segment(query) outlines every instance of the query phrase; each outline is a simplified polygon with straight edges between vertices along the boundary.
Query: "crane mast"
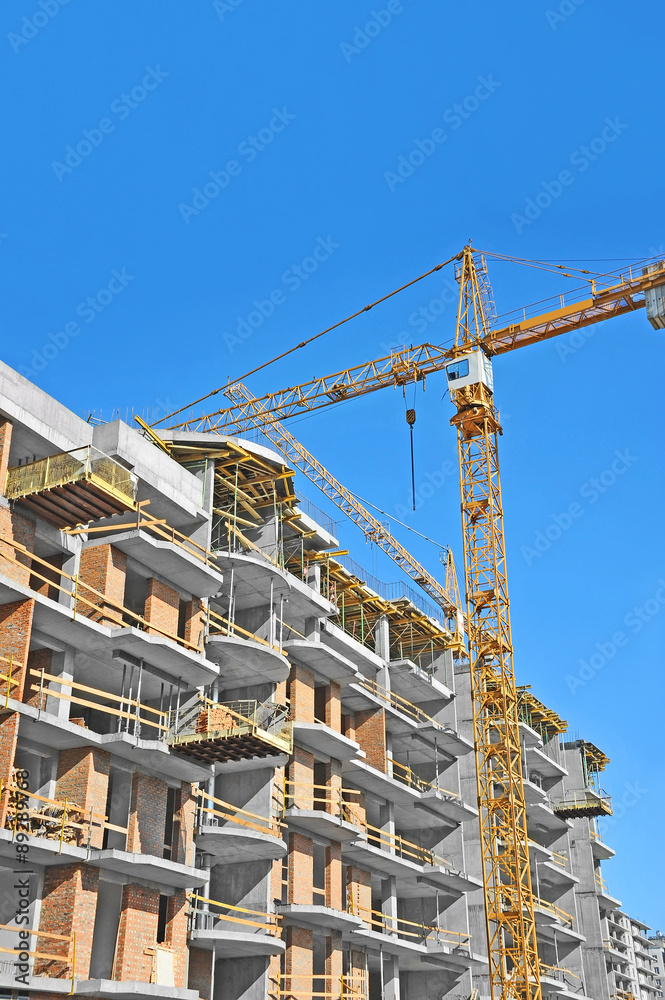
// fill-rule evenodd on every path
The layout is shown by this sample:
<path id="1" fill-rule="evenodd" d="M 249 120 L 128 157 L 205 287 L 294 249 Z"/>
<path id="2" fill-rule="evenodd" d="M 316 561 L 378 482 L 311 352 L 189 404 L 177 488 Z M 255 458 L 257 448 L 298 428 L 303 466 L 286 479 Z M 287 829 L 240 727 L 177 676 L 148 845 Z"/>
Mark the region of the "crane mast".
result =
<path id="1" fill-rule="evenodd" d="M 258 398 L 238 382 L 220 388 L 233 405 L 170 426 L 174 429 L 240 434 L 249 427 L 259 428 L 313 481 L 448 612 L 458 604 L 452 570 L 443 589 L 354 497 L 277 422 L 295 414 L 318 409 L 386 387 L 425 381 L 427 375 L 446 369 L 451 399 L 457 411 L 450 421 L 457 428 L 468 636 L 483 878 L 488 939 L 490 993 L 497 1000 L 542 1000 L 529 859 L 516 686 L 514 674 L 498 452 L 499 417 L 494 405 L 491 358 L 646 306 L 653 327 L 665 328 L 665 308 L 660 290 L 665 284 L 665 262 L 661 261 L 622 276 L 597 292 L 595 279 L 590 281 L 592 297 L 560 306 L 548 312 L 494 329 L 494 308 L 483 257 L 477 266 L 473 248 L 467 245 L 457 258 L 456 278 L 461 283 L 454 346 L 420 345 Z"/>
<path id="2" fill-rule="evenodd" d="M 458 360 L 456 371 L 448 371 L 451 397 L 457 411 L 450 422 L 457 428 L 463 534 L 467 620 L 483 878 L 488 939 L 490 995 L 508 1000 L 540 1000 L 541 993 L 533 897 L 531 885 L 516 687 L 514 676 L 497 440 L 501 429 L 493 401 L 490 363 L 477 350 L 470 358 Z M 456 340 L 458 346 L 480 342 L 487 331 L 486 298 L 470 247 L 465 248 L 459 275 L 460 287 Z"/>

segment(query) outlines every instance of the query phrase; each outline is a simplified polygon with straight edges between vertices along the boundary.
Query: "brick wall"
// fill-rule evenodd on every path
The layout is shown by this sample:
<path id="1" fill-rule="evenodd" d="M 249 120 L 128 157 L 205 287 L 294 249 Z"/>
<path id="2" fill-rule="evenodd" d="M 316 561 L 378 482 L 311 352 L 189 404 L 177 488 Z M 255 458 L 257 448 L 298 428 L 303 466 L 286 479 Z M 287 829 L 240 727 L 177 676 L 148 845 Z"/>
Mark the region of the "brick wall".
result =
<path id="1" fill-rule="evenodd" d="M 339 684 L 331 682 L 326 689 L 325 716 L 324 723 L 337 732 L 342 732 L 341 697 L 341 688 Z"/>
<path id="2" fill-rule="evenodd" d="M 121 910 L 114 967 L 114 980 L 136 980 L 142 982 L 150 982 L 154 957 L 152 953 L 156 942 L 159 907 L 159 891 L 129 884 L 123 887 Z"/>
<path id="3" fill-rule="evenodd" d="M 210 991 L 211 982 L 212 954 L 211 950 L 189 947 L 189 956 L 188 988 L 192 990 L 197 990 L 201 1000 L 211 1000 Z"/>
<path id="4" fill-rule="evenodd" d="M 341 979 L 343 972 L 343 962 L 342 939 L 341 932 L 332 932 L 331 935 L 326 937 L 326 952 L 325 963 L 326 983 L 325 990 L 335 996 L 341 995 Z"/>
<path id="5" fill-rule="evenodd" d="M 202 602 L 198 598 L 194 598 L 185 605 L 184 626 L 184 633 L 183 638 L 188 642 L 200 648 L 203 642 L 204 618 L 204 611 Z"/>
<path id="6" fill-rule="evenodd" d="M 116 626 L 122 624 L 122 615 L 118 607 L 124 604 L 127 556 L 110 544 L 103 544 L 83 549 L 80 559 L 79 572 L 79 595 L 86 600 L 89 604 L 77 603 L 77 612 L 107 625 Z M 108 598 L 108 603 L 104 602 L 103 598 L 84 587 L 84 582 L 89 584 L 96 591 Z"/>
<path id="7" fill-rule="evenodd" d="M 341 844 L 334 842 L 325 848 L 325 884 L 326 906 L 339 910 L 343 910 L 342 893 L 342 859 Z"/>
<path id="8" fill-rule="evenodd" d="M 28 586 L 30 582 L 30 568 L 32 560 L 29 555 L 24 554 L 4 540 L 12 540 L 22 546 L 30 552 L 34 550 L 35 523 L 27 519 L 17 512 L 3 506 L 0 510 L 0 573 L 23 585 Z"/>
<path id="9" fill-rule="evenodd" d="M 194 831 L 196 807 L 196 799 L 193 793 L 193 785 L 183 782 L 176 798 L 175 819 L 175 826 L 177 833 L 172 846 L 172 859 L 178 863 L 193 866 L 195 859 Z"/>
<path id="10" fill-rule="evenodd" d="M 293 756 L 288 768 L 287 799 L 291 801 L 294 807 L 305 809 L 311 809 L 315 806 L 313 800 L 314 794 L 313 790 L 314 758 L 313 754 L 296 746 L 293 750 Z M 316 795 L 322 797 L 326 793 L 318 789 Z"/>
<path id="11" fill-rule="evenodd" d="M 42 668 L 46 673 L 51 673 L 52 650 L 46 648 L 30 650 L 28 657 L 28 673 L 25 681 L 22 700 L 27 704 L 37 706 L 40 701 L 39 687 Z M 55 685 L 54 690 L 67 694 L 70 689 L 63 689 Z M 49 688 L 50 681 L 44 680 L 44 692 Z M 41 702 L 42 709 L 45 705 L 46 699 L 45 695 Z"/>
<path id="12" fill-rule="evenodd" d="M 12 680 L 19 683 L 11 685 L 11 697 L 18 701 L 22 700 L 27 672 L 27 662 L 35 600 L 29 599 L 0 605 L 0 656 L 6 658 L 0 661 L 0 673 L 8 677 L 9 665 L 6 661 L 13 657 L 12 668 Z M 0 697 L 7 694 L 8 682 L 3 680 L 0 684 Z"/>
<path id="13" fill-rule="evenodd" d="M 147 585 L 147 593 L 145 603 L 144 618 L 155 625 L 155 629 L 147 628 L 148 632 L 159 634 L 165 632 L 172 636 L 177 636 L 178 632 L 180 597 L 178 591 L 151 577 Z"/>
<path id="14" fill-rule="evenodd" d="M 0 778 L 4 789 L 12 776 L 19 730 L 20 716 L 17 712 L 0 718 Z M 9 794 L 6 790 L 0 797 L 0 828 L 4 828 L 9 800 Z"/>
<path id="15" fill-rule="evenodd" d="M 338 816 L 342 816 L 342 766 L 340 762 L 331 758 L 331 760 L 324 766 L 326 791 L 318 791 L 317 794 L 326 796 L 328 800 L 325 804 L 325 811 L 333 815 Z"/>
<path id="16" fill-rule="evenodd" d="M 290 683 L 290 713 L 292 719 L 303 722 L 311 723 L 315 721 L 314 706 L 314 676 L 298 664 L 293 663 L 291 668 Z"/>
<path id="17" fill-rule="evenodd" d="M 386 750 L 385 713 L 383 709 L 377 708 L 355 713 L 355 738 L 361 748 L 366 754 L 367 763 L 374 768 L 386 774 Z"/>
<path id="18" fill-rule="evenodd" d="M 67 865 L 47 868 L 45 872 L 39 929 L 48 933 L 70 935 L 76 931 L 76 977 L 83 979 L 88 979 L 97 900 L 98 880 L 98 869 L 83 865 Z M 35 973 L 64 979 L 71 974 L 71 966 L 47 960 L 36 960 Z M 71 947 L 65 942 L 40 938 L 40 946 L 36 950 L 67 955 Z"/>
<path id="19" fill-rule="evenodd" d="M 347 909 L 368 921 L 372 906 L 371 879 L 370 873 L 354 866 L 347 866 Z"/>
<path id="20" fill-rule="evenodd" d="M 92 809 L 93 815 L 92 828 L 90 832 L 90 847 L 101 848 L 104 834 L 103 819 L 106 807 L 111 755 L 105 751 L 83 747 L 62 750 L 59 755 L 57 771 L 55 797 L 59 800 L 67 799 L 71 803 L 75 803 L 87 811 Z M 88 830 L 86 817 L 85 830 L 81 832 L 81 844 L 88 844 Z"/>
<path id="21" fill-rule="evenodd" d="M 132 777 L 132 789 L 127 841 L 127 851 L 134 853 L 140 853 L 163 857 L 166 819 L 167 796 L 168 790 L 166 784 L 158 779 L 140 772 L 135 772 Z"/>
<path id="22" fill-rule="evenodd" d="M 288 902 L 295 904 L 312 904 L 313 878 L 314 871 L 313 864 L 313 844 L 312 840 L 298 833 L 289 833 L 288 841 L 289 851 L 288 876 Z"/>
<path id="23" fill-rule="evenodd" d="M 175 986 L 179 988 L 185 988 L 187 980 L 187 968 L 188 892 L 184 890 L 177 890 L 173 896 L 169 897 L 167 908 L 166 944 L 174 950 L 174 978 Z"/>
<path id="24" fill-rule="evenodd" d="M 313 968 L 313 931 L 290 925 L 286 930 L 285 977 L 283 988 L 287 993 L 293 993 L 296 997 L 301 996 L 306 997 L 311 994 L 312 987 L 311 980 Z"/>

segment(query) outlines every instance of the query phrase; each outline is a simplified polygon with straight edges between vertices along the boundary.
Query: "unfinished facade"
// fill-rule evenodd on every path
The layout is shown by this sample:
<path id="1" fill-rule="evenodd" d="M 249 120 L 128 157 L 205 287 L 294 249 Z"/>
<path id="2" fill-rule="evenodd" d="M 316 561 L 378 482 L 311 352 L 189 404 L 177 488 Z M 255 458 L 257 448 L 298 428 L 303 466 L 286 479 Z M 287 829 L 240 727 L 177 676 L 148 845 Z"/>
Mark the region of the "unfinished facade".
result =
<path id="1" fill-rule="evenodd" d="M 386 589 L 345 559 L 329 526 L 295 496 L 293 472 L 278 454 L 254 443 L 208 434 L 163 434 L 163 445 L 121 422 L 90 426 L 8 368 L 0 370 L 0 572 L 0 948 L 0 986 L 6 995 L 85 993 L 97 997 L 245 1000 L 333 998 L 340 1000 L 426 1000 L 486 993 L 487 962 L 468 663 L 445 622 L 408 588 Z M 591 743 L 563 741 L 566 724 L 525 688 L 520 692 L 523 760 L 544 995 L 609 1000 L 622 992 L 607 944 L 619 902 L 608 895 L 599 863 L 614 854 L 597 835 L 593 820 L 612 809 L 596 778 L 607 760 Z"/>

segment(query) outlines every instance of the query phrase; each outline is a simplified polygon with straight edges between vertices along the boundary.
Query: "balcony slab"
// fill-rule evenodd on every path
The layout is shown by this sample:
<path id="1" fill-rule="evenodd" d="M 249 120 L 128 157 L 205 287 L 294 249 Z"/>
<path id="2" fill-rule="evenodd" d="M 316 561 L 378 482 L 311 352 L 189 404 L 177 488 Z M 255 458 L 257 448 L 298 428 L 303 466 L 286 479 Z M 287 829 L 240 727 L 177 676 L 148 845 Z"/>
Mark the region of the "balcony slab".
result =
<path id="1" fill-rule="evenodd" d="M 324 724 L 319 722 L 310 723 L 294 721 L 293 726 L 294 742 L 312 752 L 319 757 L 333 758 L 341 761 L 354 759 L 357 755 L 359 750 L 359 744 Z"/>
<path id="2" fill-rule="evenodd" d="M 254 640 L 235 635 L 210 635 L 206 643 L 206 653 L 212 661 L 220 665 L 220 681 L 223 687 L 233 687 L 266 683 L 278 683 L 286 679 L 289 673 L 289 664 L 286 656 L 275 649 Z"/>
<path id="3" fill-rule="evenodd" d="M 200 826 L 195 836 L 196 847 L 211 857 L 211 864 L 234 864 L 244 862 L 275 860 L 285 856 L 287 852 L 287 843 L 277 836 L 252 830 L 229 822 L 222 826 L 206 824 Z"/>
<path id="4" fill-rule="evenodd" d="M 216 958 L 240 958 L 278 955 L 285 951 L 285 943 L 277 936 L 263 932 L 251 933 L 229 930 L 222 926 L 211 930 L 199 929 L 193 930 L 190 935 L 190 944 L 198 948 L 214 951 Z M 223 920 L 217 924 L 225 925 Z"/>
<path id="5" fill-rule="evenodd" d="M 331 646 L 323 642 L 304 639 L 290 639 L 283 642 L 283 647 L 291 658 L 312 671 L 320 677 L 326 680 L 344 684 L 357 675 L 357 668 L 354 663 Z"/>
<path id="6" fill-rule="evenodd" d="M 329 931 L 349 931 L 364 926 L 361 918 L 347 912 L 338 910 L 322 905 L 296 904 L 279 904 L 277 910 L 283 917 L 284 925 L 292 924 L 317 930 L 323 929 Z"/>
<path id="7" fill-rule="evenodd" d="M 424 704 L 439 701 L 448 703 L 454 696 L 453 691 L 440 681 L 432 677 L 410 660 L 391 660 L 389 664 L 391 689 L 404 698 L 418 704 Z"/>
<path id="8" fill-rule="evenodd" d="M 201 598 L 218 594 L 222 588 L 223 578 L 221 572 L 180 545 L 163 539 L 156 538 L 144 529 L 138 528 L 124 532 L 113 532 L 101 538 L 98 533 L 83 545 L 84 549 L 110 543 L 116 548 L 133 558 L 152 572 L 161 576 L 168 580 L 177 580 L 181 589 Z"/>
<path id="9" fill-rule="evenodd" d="M 284 817 L 289 825 L 304 830 L 308 833 L 322 836 L 341 843 L 357 838 L 360 832 L 360 828 L 347 822 L 332 814 L 320 810 L 291 807 L 285 810 Z"/>

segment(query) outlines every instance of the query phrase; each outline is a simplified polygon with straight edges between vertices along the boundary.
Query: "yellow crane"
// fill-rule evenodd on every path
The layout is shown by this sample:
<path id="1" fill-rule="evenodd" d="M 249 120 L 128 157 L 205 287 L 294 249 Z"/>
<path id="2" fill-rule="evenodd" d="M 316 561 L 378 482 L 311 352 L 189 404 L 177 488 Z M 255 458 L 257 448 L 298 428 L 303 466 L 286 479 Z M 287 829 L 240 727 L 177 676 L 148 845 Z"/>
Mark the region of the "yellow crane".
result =
<path id="1" fill-rule="evenodd" d="M 445 369 L 456 412 L 451 421 L 457 428 L 463 531 L 466 601 L 485 902 L 491 995 L 506 1000 L 541 1000 L 541 988 L 529 860 L 507 580 L 497 436 L 502 432 L 493 398 L 491 357 L 648 306 L 652 326 L 665 326 L 665 263 L 661 262 L 625 275 L 597 290 L 597 278 L 590 279 L 590 297 L 566 305 L 562 298 L 557 309 L 491 330 L 492 302 L 484 258 L 467 245 L 457 257 L 456 276 L 460 285 L 455 341 L 449 348 L 425 344 L 258 398 L 232 383 L 222 389 L 233 405 L 175 426 L 184 429 L 238 434 L 251 425 L 266 431 L 278 421 L 305 410 L 311 411 L 385 387 L 425 381 L 426 376 Z"/>

